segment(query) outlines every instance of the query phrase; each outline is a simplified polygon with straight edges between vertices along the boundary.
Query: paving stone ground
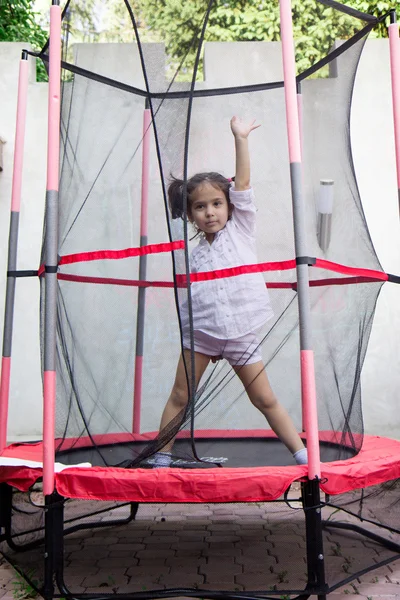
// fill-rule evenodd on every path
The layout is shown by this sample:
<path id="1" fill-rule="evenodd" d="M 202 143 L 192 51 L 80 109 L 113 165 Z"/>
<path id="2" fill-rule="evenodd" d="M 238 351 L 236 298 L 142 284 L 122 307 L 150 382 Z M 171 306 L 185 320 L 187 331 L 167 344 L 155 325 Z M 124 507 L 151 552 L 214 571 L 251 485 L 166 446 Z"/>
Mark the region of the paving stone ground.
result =
<path id="1" fill-rule="evenodd" d="M 206 599 L 208 589 L 250 592 L 257 590 L 280 590 L 276 597 L 286 600 L 285 589 L 294 589 L 298 584 L 300 591 L 306 584 L 306 545 L 303 512 L 295 502 L 289 509 L 284 503 L 208 505 L 141 505 L 135 520 L 128 524 L 76 532 L 65 538 L 65 584 L 75 594 L 87 592 L 97 594 L 124 593 L 172 588 L 195 588 L 203 591 Z M 351 532 L 339 535 L 333 530 L 326 533 L 324 540 L 325 561 L 330 582 L 341 582 L 355 570 L 360 570 L 369 565 L 376 565 L 394 555 L 381 547 Z M 349 600 L 349 596 L 362 600 L 400 600 L 400 555 L 397 560 L 381 566 L 338 588 L 328 596 L 332 600 Z M 23 600 L 29 591 L 11 566 L 2 559 L 0 566 L 0 600 Z M 103 522 L 116 517 L 115 512 L 102 516 Z M 126 516 L 126 507 L 117 510 L 121 516 Z"/>

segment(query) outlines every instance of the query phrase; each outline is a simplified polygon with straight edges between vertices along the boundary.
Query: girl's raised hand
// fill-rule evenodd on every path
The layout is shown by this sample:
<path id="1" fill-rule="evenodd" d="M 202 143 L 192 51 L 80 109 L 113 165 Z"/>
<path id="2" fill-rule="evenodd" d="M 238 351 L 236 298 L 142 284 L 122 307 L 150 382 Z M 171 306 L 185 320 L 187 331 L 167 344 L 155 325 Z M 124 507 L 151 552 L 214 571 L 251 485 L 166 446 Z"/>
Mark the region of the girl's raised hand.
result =
<path id="1" fill-rule="evenodd" d="M 259 124 L 255 124 L 256 120 L 248 122 L 244 121 L 238 116 L 233 116 L 230 122 L 231 129 L 233 134 L 236 138 L 247 138 L 251 131 L 261 126 Z"/>

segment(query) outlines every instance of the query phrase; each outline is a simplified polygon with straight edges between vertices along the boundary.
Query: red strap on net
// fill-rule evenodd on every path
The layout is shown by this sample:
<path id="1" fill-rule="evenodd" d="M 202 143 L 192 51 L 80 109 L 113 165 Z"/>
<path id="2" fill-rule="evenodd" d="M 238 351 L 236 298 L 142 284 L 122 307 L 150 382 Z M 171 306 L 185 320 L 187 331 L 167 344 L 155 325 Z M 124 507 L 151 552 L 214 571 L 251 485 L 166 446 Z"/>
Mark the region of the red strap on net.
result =
<path id="1" fill-rule="evenodd" d="M 184 240 L 179 240 L 174 242 L 146 245 L 145 246 L 120 250 L 103 250 L 66 255 L 60 259 L 59 266 L 101 260 L 116 260 L 159 253 L 170 252 L 184 249 Z M 310 281 L 310 286 L 339 285 L 383 281 L 387 281 L 389 277 L 386 273 L 375 270 L 351 267 L 316 258 L 311 266 L 347 275 L 349 277 L 329 278 Z M 262 272 L 291 270 L 296 268 L 296 258 L 287 261 L 267 262 L 247 265 L 190 274 L 190 283 L 238 276 L 242 274 L 249 274 Z M 58 279 L 68 281 L 99 284 L 140 287 L 166 287 L 171 288 L 175 286 L 182 288 L 187 286 L 187 279 L 186 274 L 178 274 L 175 278 L 175 282 L 139 280 L 85 276 L 72 274 L 58 273 Z M 297 282 L 271 282 L 266 284 L 270 288 L 290 288 L 297 291 Z M 43 274 L 45 269 L 43 265 L 39 270 L 39 276 Z"/>
<path id="2" fill-rule="evenodd" d="M 86 262 L 100 260 L 115 260 L 158 253 L 168 252 L 176 250 L 184 249 L 184 241 L 182 240 L 168 243 L 153 244 L 140 247 L 123 249 L 124 250 L 103 250 L 67 255 L 61 258 L 59 262 L 59 266 L 63 265 L 81 262 Z"/>

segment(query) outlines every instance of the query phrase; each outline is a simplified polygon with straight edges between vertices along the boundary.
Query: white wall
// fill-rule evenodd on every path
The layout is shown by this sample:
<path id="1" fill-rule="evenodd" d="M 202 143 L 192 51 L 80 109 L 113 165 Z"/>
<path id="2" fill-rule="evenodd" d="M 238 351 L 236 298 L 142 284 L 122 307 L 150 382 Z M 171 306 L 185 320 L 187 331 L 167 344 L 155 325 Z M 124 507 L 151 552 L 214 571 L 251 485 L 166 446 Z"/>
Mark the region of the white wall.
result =
<path id="1" fill-rule="evenodd" d="M 399 212 L 395 159 L 388 42 L 383 40 L 368 40 L 361 59 L 355 87 L 352 117 L 352 143 L 357 179 L 371 237 L 383 268 L 386 272 L 399 275 L 400 271 Z M 363 401 L 366 430 L 400 439 L 400 414 L 398 410 L 400 383 L 400 332 L 399 287 L 393 284 L 385 284 L 378 301 L 371 338 L 362 378 L 364 400 Z"/>
<path id="2" fill-rule="evenodd" d="M 400 274 L 399 222 L 393 139 L 388 48 L 387 40 L 369 40 L 360 63 L 356 84 L 351 126 L 355 169 L 371 236 L 384 269 L 395 274 Z M 400 380 L 400 350 L 398 298 L 399 288 L 393 284 L 386 284 L 379 299 L 372 335 L 362 379 L 364 416 L 367 431 L 400 439 L 400 419 L 396 404 Z M 9 440 L 39 438 L 41 430 L 41 389 L 38 338 L 38 282 L 34 280 L 18 280 L 17 285 L 9 430 Z M 18 267 L 22 269 L 36 268 L 39 262 L 45 189 L 47 85 L 34 82 L 32 65 L 29 97 Z M 261 43 L 213 43 L 205 45 L 205 87 L 226 86 L 281 79 L 280 44 Z M 0 176 L 0 314 L 3 314 L 9 214 L 11 187 L 16 94 L 19 57 L 24 44 L 1 43 L 0 48 L 0 136 L 6 139 L 4 169 Z M 134 85 L 142 85 L 133 44 L 122 47 L 111 44 L 97 46 L 103 55 L 103 74 L 110 76 L 118 71 L 118 78 Z M 226 158 L 209 154 L 212 149 L 207 148 L 210 165 L 218 170 L 220 162 L 226 171 Z M 86 53 L 89 69 L 92 49 L 86 47 L 79 50 Z M 223 109 L 230 117 L 232 108 L 228 105 Z M 199 126 L 194 118 L 193 136 Z M 120 70 L 129 64 L 129 72 Z M 161 53 L 158 44 L 155 52 Z"/>

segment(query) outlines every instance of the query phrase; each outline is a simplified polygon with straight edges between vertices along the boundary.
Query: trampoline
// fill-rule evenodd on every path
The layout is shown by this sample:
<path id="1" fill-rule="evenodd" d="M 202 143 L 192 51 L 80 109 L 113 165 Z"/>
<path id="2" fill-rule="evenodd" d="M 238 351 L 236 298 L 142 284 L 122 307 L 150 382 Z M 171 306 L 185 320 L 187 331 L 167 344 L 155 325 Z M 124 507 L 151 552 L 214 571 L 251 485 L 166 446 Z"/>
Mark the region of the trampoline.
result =
<path id="1" fill-rule="evenodd" d="M 213 0 L 201 2 L 202 11 L 187 54 L 179 65 L 169 56 L 171 75 L 164 76 L 165 58 L 157 45 L 142 43 L 132 5 L 124 0 L 137 45 L 125 55 L 134 73 L 115 78 L 105 49 L 86 44 L 70 50 L 67 37 L 75 3 L 71 0 L 63 9 L 53 3 L 50 43 L 37 56 L 50 68 L 49 173 L 42 257 L 39 270 L 17 270 L 18 200 L 12 204 L 2 376 L 0 446 L 0 516 L 2 553 L 32 584 L 45 599 L 93 597 L 75 590 L 64 554 L 66 536 L 90 529 L 131 523 L 140 505 L 163 503 L 281 502 L 288 515 L 295 506 L 303 511 L 306 546 L 301 557 L 308 573 L 298 572 L 295 588 L 287 589 L 284 581 L 270 589 L 267 572 L 261 588 L 255 583 L 245 598 L 308 597 L 314 593 L 322 600 L 334 589 L 382 563 L 364 564 L 335 574 L 326 549 L 351 531 L 357 544 L 363 536 L 387 549 L 384 565 L 400 556 L 399 509 L 400 441 L 364 433 L 360 378 L 381 285 L 400 283 L 400 277 L 383 272 L 368 232 L 352 162 L 349 126 L 352 93 L 359 60 L 367 34 L 389 16 L 369 16 L 332 0 L 315 0 L 315 15 L 326 9 L 346 21 L 349 39 L 332 49 L 327 39 L 326 55 L 294 78 L 290 28 L 290 2 L 281 0 L 284 80 L 219 89 L 197 80 L 203 45 L 214 18 Z M 208 285 L 211 293 L 221 279 L 243 277 L 250 273 L 263 273 L 275 315 L 260 333 L 260 351 L 272 386 L 305 440 L 309 454 L 309 465 L 295 465 L 291 454 L 247 401 L 237 376 L 225 361 L 209 365 L 197 389 L 188 376 L 188 406 L 160 432 L 157 428 L 181 348 L 181 302 L 190 301 L 192 285 Z M 259 201 L 257 219 L 262 225 L 258 251 L 259 263 L 192 274 L 188 254 L 194 243 L 186 211 L 181 219 L 171 218 L 165 191 L 171 174 L 184 177 L 208 166 L 208 155 L 226 142 L 223 122 L 233 113 L 264 115 L 265 136 L 252 154 L 252 179 L 257 198 L 269 191 L 270 203 Z M 43 440 L 6 445 L 14 296 L 17 277 L 39 277 L 41 292 L 41 331 L 44 398 Z M 166 597 L 244 598 L 239 591 L 199 588 L 151 590 L 121 594 L 139 600 Z M 154 469 L 154 455 L 174 439 L 171 468 Z M 374 533 L 357 525 L 332 520 L 332 508 L 374 525 Z M 232 161 L 228 151 L 214 152 L 215 167 L 232 176 Z M 28 51 L 21 58 L 21 94 L 26 82 Z M 22 127 L 17 123 L 16 163 L 23 146 Z M 115 520 L 95 520 L 97 515 L 116 509 Z M 398 45 L 398 31 L 392 11 L 390 34 Z M 58 97 L 60 79 L 62 106 L 51 100 Z M 92 501 L 103 505 L 93 510 Z"/>
<path id="2" fill-rule="evenodd" d="M 306 480 L 307 466 L 288 465 L 291 455 L 279 440 L 267 433 L 242 431 L 238 436 L 224 438 L 224 432 L 200 432 L 196 445 L 202 457 L 211 462 L 203 464 L 196 461 L 176 461 L 171 470 L 155 469 L 128 470 L 116 467 L 102 467 L 96 464 L 97 454 L 90 445 L 85 448 L 85 440 L 79 440 L 77 448 L 72 440 L 72 449 L 60 452 L 58 458 L 63 467 L 56 475 L 56 488 L 61 495 L 70 498 L 80 498 L 113 501 L 146 502 L 255 502 L 273 501 L 281 497 L 294 481 Z M 330 460 L 337 450 L 333 435 L 321 433 L 321 457 L 329 462 L 321 464 L 321 490 L 327 494 L 336 495 L 398 479 L 400 475 L 400 463 L 399 459 L 400 441 L 374 436 L 364 436 L 362 449 L 355 455 L 349 448 L 340 461 Z M 9 459 L 10 465 L 2 468 L 2 480 L 22 491 L 26 491 L 42 477 L 41 463 L 43 454 L 42 442 L 29 445 L 12 445 L 1 456 Z M 124 442 L 113 436 L 106 444 L 104 439 L 99 447 L 108 465 L 117 464 L 128 454 L 132 441 Z M 260 453 L 264 450 L 266 439 L 270 448 L 268 455 L 273 459 L 274 465 L 261 464 Z M 208 440 L 215 437 L 219 433 L 219 443 L 212 445 L 213 450 L 220 449 L 221 455 L 206 457 L 209 447 Z M 218 458 L 225 468 L 216 469 L 212 463 Z M 27 461 L 33 461 L 37 467 L 27 466 Z M 179 457 L 179 437 L 176 453 Z M 82 465 L 76 468 L 68 468 L 70 465 Z M 181 477 L 184 468 L 186 477 Z M 341 454 L 345 452 L 340 445 Z"/>

